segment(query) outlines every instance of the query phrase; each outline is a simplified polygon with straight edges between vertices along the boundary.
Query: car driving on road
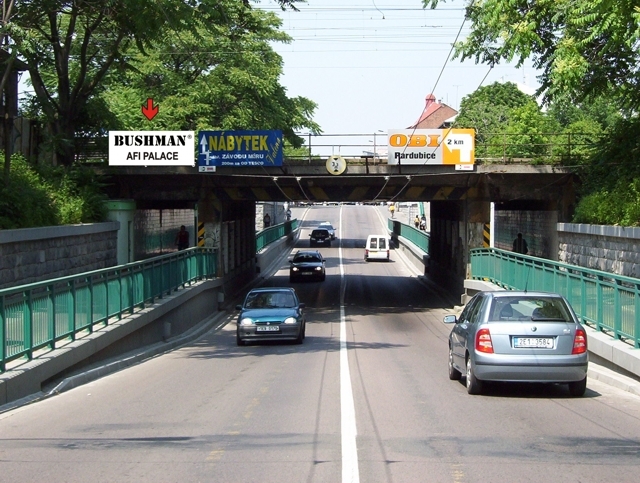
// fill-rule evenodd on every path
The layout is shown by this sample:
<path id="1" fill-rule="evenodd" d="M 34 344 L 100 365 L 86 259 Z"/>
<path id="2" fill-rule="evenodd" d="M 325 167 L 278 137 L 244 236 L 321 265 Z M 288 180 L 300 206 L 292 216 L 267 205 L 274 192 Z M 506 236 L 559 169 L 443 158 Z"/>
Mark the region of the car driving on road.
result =
<path id="1" fill-rule="evenodd" d="M 289 340 L 302 344 L 305 337 L 305 326 L 304 303 L 300 302 L 295 289 L 288 287 L 265 287 L 251 290 L 246 296 L 243 304 L 235 306 L 240 312 L 237 319 L 236 338 L 238 347 L 250 342 L 265 340 Z"/>
<path id="2" fill-rule="evenodd" d="M 332 240 L 336 239 L 335 229 L 331 223 L 327 221 L 320 223 L 317 228 L 323 228 L 328 230 L 330 234 Z"/>
<path id="3" fill-rule="evenodd" d="M 324 281 L 326 277 L 325 264 L 325 260 L 319 251 L 305 250 L 307 251 L 298 251 L 290 261 L 290 269 L 289 278 L 290 282 L 293 282 L 301 280 L 315 280 Z"/>
<path id="4" fill-rule="evenodd" d="M 459 317 L 448 315 L 443 319 L 445 323 L 454 324 L 449 336 L 449 379 L 458 380 L 464 375 L 468 394 L 481 394 L 484 381 L 556 383 L 567 384 L 571 395 L 578 397 L 583 395 L 586 389 L 588 360 L 586 332 L 566 299 L 559 294 L 542 292 L 510 291 L 478 292 L 467 304 Z"/>
<path id="5" fill-rule="evenodd" d="M 331 236 L 329 232 L 326 228 L 317 228 L 313 229 L 309 236 L 310 236 L 310 247 L 321 245 L 331 247 Z"/>

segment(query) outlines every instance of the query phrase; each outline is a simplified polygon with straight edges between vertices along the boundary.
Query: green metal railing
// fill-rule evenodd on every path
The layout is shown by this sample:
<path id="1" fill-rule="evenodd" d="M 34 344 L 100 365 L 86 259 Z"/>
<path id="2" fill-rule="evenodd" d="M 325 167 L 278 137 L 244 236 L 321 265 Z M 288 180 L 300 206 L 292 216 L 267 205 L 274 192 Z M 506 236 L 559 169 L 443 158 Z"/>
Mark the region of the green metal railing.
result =
<path id="1" fill-rule="evenodd" d="M 429 243 L 430 239 L 429 234 L 410 225 L 404 224 L 399 221 L 388 218 L 388 230 L 393 233 L 393 236 L 401 236 L 410 241 L 425 253 L 429 254 Z"/>
<path id="2" fill-rule="evenodd" d="M 472 278 L 490 281 L 506 289 L 547 291 L 560 293 L 565 296 L 584 323 L 617 339 L 633 344 L 635 348 L 640 348 L 640 279 L 621 276 L 544 259 L 517 254 L 509 251 L 492 248 L 479 248 L 470 250 L 471 272 Z"/>
<path id="3" fill-rule="evenodd" d="M 288 235 L 298 228 L 298 222 L 297 218 L 283 223 L 266 228 L 256 234 L 256 252 L 258 252 L 271 243 L 278 240 L 283 237 Z"/>
<path id="4" fill-rule="evenodd" d="M 156 257 L 147 260 L 11 288 L 0 290 L 0 373 L 5 372 L 7 363 L 22 358 L 32 359 L 36 351 L 55 348 L 58 341 L 75 340 L 79 332 L 92 333 L 97 326 L 107 326 L 109 322 L 121 319 L 124 314 L 130 314 L 143 309 L 146 305 L 198 280 L 215 278 L 217 271 L 217 249 L 198 247 Z"/>

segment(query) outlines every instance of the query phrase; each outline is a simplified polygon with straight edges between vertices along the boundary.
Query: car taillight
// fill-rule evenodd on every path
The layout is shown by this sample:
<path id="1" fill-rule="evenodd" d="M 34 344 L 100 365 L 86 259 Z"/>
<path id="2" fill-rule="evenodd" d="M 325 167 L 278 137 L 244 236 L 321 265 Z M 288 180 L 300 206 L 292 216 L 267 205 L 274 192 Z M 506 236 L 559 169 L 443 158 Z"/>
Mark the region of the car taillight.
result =
<path id="1" fill-rule="evenodd" d="M 494 353 L 490 332 L 488 328 L 483 328 L 478 331 L 476 335 L 475 348 L 477 351 L 487 353 Z"/>
<path id="2" fill-rule="evenodd" d="M 573 345 L 572 354 L 581 354 L 587 352 L 587 340 L 585 331 L 582 329 L 577 329 L 575 335 Z"/>

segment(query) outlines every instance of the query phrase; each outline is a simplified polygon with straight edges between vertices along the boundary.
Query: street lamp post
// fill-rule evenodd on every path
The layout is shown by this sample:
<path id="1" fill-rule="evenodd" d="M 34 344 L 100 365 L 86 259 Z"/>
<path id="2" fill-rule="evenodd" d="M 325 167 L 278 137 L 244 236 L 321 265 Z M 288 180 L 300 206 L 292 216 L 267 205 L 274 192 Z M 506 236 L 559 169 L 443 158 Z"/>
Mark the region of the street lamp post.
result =
<path id="1" fill-rule="evenodd" d="M 373 146 L 374 150 L 373 157 L 374 164 L 376 164 L 377 158 L 377 133 L 383 133 L 383 131 L 381 130 L 377 130 L 377 131 L 373 133 Z"/>

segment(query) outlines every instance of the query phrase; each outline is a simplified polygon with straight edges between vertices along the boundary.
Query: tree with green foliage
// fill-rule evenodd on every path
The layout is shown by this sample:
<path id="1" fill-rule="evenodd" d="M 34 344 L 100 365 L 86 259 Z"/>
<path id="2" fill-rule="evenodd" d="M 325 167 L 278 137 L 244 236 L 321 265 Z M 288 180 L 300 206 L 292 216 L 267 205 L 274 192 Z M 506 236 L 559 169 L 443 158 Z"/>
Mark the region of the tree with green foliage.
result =
<path id="1" fill-rule="evenodd" d="M 270 42 L 287 42 L 290 38 L 279 31 L 280 19 L 273 14 L 256 10 L 252 12 L 253 31 L 237 37 L 230 26 L 218 26 L 214 29 L 201 26 L 196 36 L 169 23 L 164 36 L 143 54 L 135 49 L 126 52 L 126 68 L 110 73 L 104 84 L 104 91 L 101 96 L 108 111 L 113 113 L 119 129 L 130 130 L 152 129 L 157 130 L 201 130 L 280 129 L 289 144 L 295 147 L 301 145 L 303 140 L 296 135 L 296 131 L 305 128 L 317 133 L 321 129 L 312 119 L 316 104 L 303 97 L 289 98 L 279 82 L 282 71 L 282 59 L 270 46 Z M 140 110 L 140 99 L 151 98 L 161 101 L 161 109 L 150 122 L 141 117 Z"/>
<path id="2" fill-rule="evenodd" d="M 490 85 L 481 87 L 461 100 L 459 115 L 456 117 L 455 126 L 461 128 L 474 128 L 476 132 L 476 157 L 483 158 L 525 157 L 524 153 L 519 155 L 513 141 L 508 134 L 507 127 L 514 117 L 518 109 L 523 109 L 518 116 L 518 126 L 513 128 L 513 134 L 522 133 L 526 128 L 526 113 L 533 115 L 539 115 L 539 109 L 534 99 L 518 89 L 517 85 L 511 82 L 503 83 L 496 82 Z"/>
<path id="3" fill-rule="evenodd" d="M 574 221 L 584 223 L 615 224 L 626 226 L 640 226 L 640 139 L 637 134 L 640 130 L 640 119 L 636 118 L 630 119 L 620 119 L 614 128 L 601 139 L 589 162 L 582 167 L 580 172 L 583 182 L 580 192 L 581 198 L 576 210 Z"/>
<path id="4" fill-rule="evenodd" d="M 533 101 L 512 109 L 505 130 L 506 145 L 505 150 L 507 156 L 511 158 L 522 158 L 531 159 L 532 164 L 554 164 L 557 159 L 557 151 L 564 148 L 565 139 L 556 135 L 559 130 L 559 125 L 550 117 L 542 113 L 536 102 Z"/>
<path id="5" fill-rule="evenodd" d="M 558 121 L 564 134 L 572 137 L 569 151 L 561 154 L 572 161 L 577 153 L 582 185 L 574 222 L 634 225 L 640 225 L 640 181 L 637 134 L 640 122 L 637 118 L 640 104 L 640 51 L 637 47 L 640 40 L 640 7 L 637 0 L 517 0 L 506 2 L 502 0 L 486 0 L 467 2 L 466 17 L 472 23 L 470 35 L 455 46 L 455 57 L 493 66 L 505 61 L 522 65 L 526 59 L 532 59 L 534 67 L 542 73 L 537 77 L 541 84 L 539 91 L 550 106 L 549 115 Z M 425 7 L 435 8 L 447 0 L 422 0 Z M 581 133 L 576 140 L 575 130 Z"/>
<path id="6" fill-rule="evenodd" d="M 57 163 L 69 166 L 75 161 L 75 136 L 99 127 L 100 119 L 96 114 L 105 112 L 99 95 L 104 91 L 104 80 L 114 69 L 127 69 L 126 54 L 134 48 L 143 53 L 163 38 L 169 28 L 199 37 L 204 27 L 214 33 L 220 29 L 226 34 L 231 34 L 229 41 L 234 42 L 259 31 L 263 26 L 256 18 L 254 9 L 247 0 L 203 0 L 196 2 L 185 0 L 105 0 L 101 1 L 81 0 L 67 1 L 57 0 L 29 0 L 19 4 L 10 20 L 2 28 L 4 36 L 9 38 L 13 54 L 26 63 L 35 95 L 34 102 L 48 127 L 49 141 Z M 282 8 L 294 6 L 300 0 L 278 0 Z"/>
<path id="7" fill-rule="evenodd" d="M 548 106 L 547 115 L 554 119 L 560 126 L 558 134 L 567 140 L 556 154 L 561 156 L 565 165 L 580 166 L 588 164 L 597 151 L 600 142 L 614 130 L 622 116 L 612 100 L 605 97 L 600 97 L 587 101 L 576 103 L 565 97 L 558 96 Z"/>
<path id="8" fill-rule="evenodd" d="M 546 101 L 550 101 L 559 96 L 567 97 L 575 102 L 603 96 L 617 99 L 619 105 L 631 112 L 636 111 L 640 103 L 640 71 L 637 67 L 640 62 L 640 13 L 637 0 L 512 0 L 485 0 L 481 2 L 472 0 L 467 3 L 466 17 L 471 23 L 471 34 L 456 45 L 454 58 L 473 59 L 478 63 L 494 66 L 503 61 L 515 62 L 518 67 L 530 58 L 535 68 L 542 72 L 538 78 Z M 423 0 L 424 6 L 434 8 L 448 0 Z"/>

